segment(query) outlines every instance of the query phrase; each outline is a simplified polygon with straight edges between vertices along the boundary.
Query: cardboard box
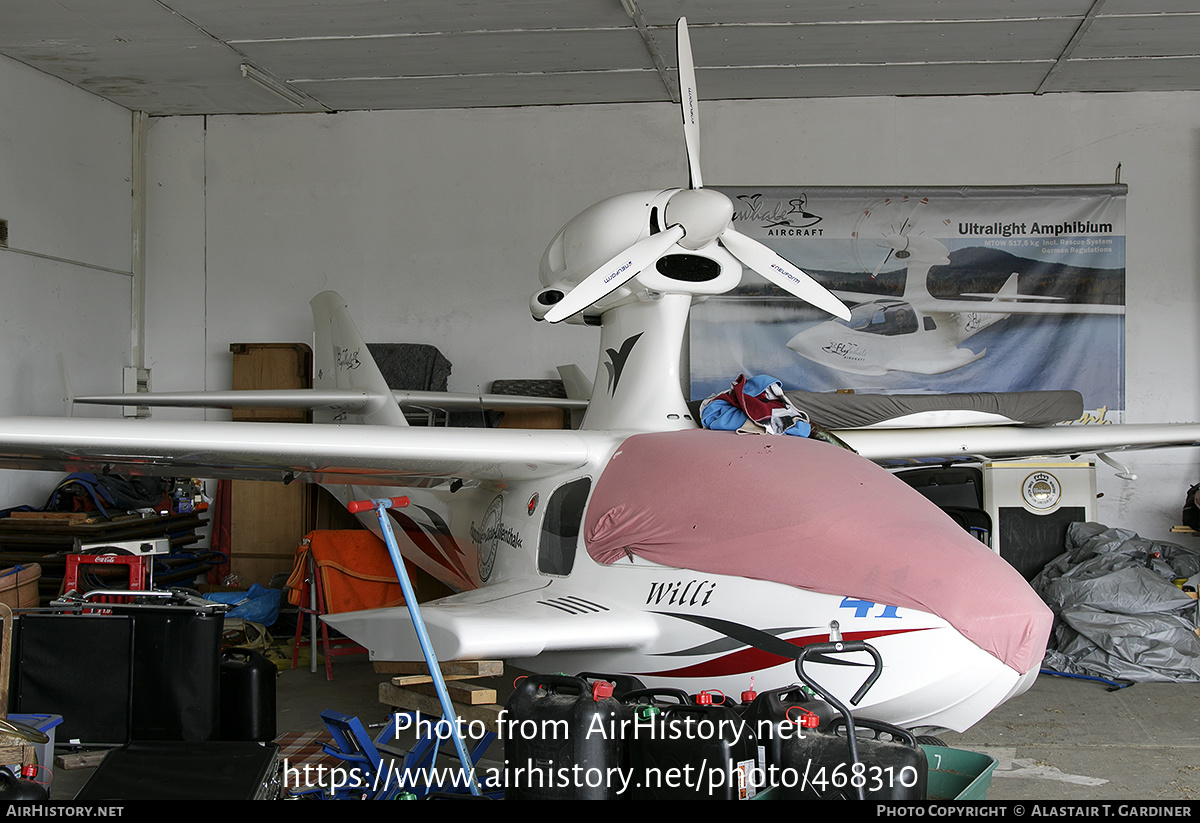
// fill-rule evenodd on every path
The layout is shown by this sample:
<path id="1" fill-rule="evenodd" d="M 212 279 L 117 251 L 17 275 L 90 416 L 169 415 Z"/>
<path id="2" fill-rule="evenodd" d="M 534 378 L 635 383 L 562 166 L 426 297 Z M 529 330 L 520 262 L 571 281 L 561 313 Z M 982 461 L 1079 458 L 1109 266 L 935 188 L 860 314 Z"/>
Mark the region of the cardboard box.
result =
<path id="1" fill-rule="evenodd" d="M 39 606 L 39 598 L 38 583 L 42 573 L 40 563 L 29 563 L 0 571 L 0 601 L 13 609 L 24 608 L 35 608 Z"/>

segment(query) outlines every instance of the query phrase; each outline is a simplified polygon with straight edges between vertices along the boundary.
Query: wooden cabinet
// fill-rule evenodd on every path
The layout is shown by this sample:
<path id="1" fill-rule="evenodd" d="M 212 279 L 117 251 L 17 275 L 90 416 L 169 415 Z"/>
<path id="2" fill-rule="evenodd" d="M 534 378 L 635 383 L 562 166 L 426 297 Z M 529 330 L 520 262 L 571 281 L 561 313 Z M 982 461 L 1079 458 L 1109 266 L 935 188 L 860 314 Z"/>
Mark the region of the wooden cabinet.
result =
<path id="1" fill-rule="evenodd" d="M 312 484 L 233 480 L 230 512 L 231 570 L 240 577 L 245 588 L 254 582 L 267 585 L 274 574 L 291 572 L 296 548 L 301 538 L 316 527 L 317 489 Z M 283 389 L 311 387 L 312 356 L 310 347 L 303 344 L 230 344 L 233 361 L 232 388 L 237 389 Z M 234 410 L 233 419 L 239 421 L 305 423 L 312 417 L 306 409 L 262 409 Z"/>
<path id="2" fill-rule="evenodd" d="M 235 390 L 260 389 L 285 389 L 312 388 L 312 352 L 309 346 L 302 344 L 235 343 L 230 345 L 233 366 L 231 387 Z M 311 422 L 311 411 L 306 409 L 283 409 L 257 408 L 233 410 L 233 420 L 267 422 Z"/>

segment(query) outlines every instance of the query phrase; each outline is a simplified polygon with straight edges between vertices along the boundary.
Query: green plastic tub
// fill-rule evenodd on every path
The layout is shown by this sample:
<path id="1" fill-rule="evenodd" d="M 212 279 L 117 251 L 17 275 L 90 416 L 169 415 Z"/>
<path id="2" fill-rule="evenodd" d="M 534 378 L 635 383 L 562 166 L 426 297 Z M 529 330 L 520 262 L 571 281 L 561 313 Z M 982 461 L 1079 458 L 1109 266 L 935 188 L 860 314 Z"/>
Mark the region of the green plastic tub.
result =
<path id="1" fill-rule="evenodd" d="M 927 757 L 928 771 L 926 800 L 984 800 L 993 772 L 998 764 L 997 760 L 987 755 L 953 748 L 922 745 Z M 772 787 L 758 793 L 754 800 L 779 800 L 777 789 Z"/>
<path id="2" fill-rule="evenodd" d="M 991 782 L 992 774 L 998 764 L 996 759 L 980 753 L 945 747 L 923 745 L 928 763 L 927 800 L 983 800 Z"/>

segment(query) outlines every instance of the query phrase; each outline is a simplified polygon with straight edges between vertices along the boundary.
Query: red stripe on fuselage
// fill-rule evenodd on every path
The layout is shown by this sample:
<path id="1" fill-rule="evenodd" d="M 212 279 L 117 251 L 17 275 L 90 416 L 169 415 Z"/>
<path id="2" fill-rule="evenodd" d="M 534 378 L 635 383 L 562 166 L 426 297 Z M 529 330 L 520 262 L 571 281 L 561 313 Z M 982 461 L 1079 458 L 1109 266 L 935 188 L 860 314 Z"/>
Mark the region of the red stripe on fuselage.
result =
<path id="1" fill-rule="evenodd" d="M 790 662 L 787 658 L 753 647 L 749 647 L 711 660 L 677 669 L 651 672 L 639 672 L 640 675 L 687 678 L 696 677 L 713 677 L 751 673 Z M 844 632 L 842 639 L 848 641 L 869 640 L 916 631 L 924 631 L 929 629 L 902 629 L 889 631 Z M 829 642 L 829 634 L 822 634 L 788 639 L 785 641 L 799 648 L 812 643 Z"/>
<path id="2" fill-rule="evenodd" d="M 457 557 L 449 555 L 450 550 L 462 555 L 462 550 L 451 535 L 438 533 L 435 542 L 417 522 L 407 515 L 395 510 L 388 510 L 389 515 L 401 528 L 410 541 L 424 554 L 447 571 L 451 576 L 459 581 L 460 587 L 467 589 L 474 588 L 474 583 Z"/>

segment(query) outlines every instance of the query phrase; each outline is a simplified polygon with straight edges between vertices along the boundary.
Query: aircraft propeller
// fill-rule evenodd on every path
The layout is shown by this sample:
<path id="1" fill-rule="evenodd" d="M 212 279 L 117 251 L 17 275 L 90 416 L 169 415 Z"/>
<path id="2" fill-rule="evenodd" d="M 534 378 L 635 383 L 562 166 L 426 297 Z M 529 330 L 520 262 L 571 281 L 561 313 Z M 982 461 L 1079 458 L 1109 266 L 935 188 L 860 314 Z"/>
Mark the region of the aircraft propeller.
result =
<path id="1" fill-rule="evenodd" d="M 889 249 L 887 256 L 878 264 L 871 276 L 872 280 L 876 278 L 893 255 L 897 260 L 908 261 L 915 259 L 931 265 L 946 265 L 950 262 L 944 245 L 935 239 L 919 235 L 899 234 L 891 234 L 882 239 Z"/>
<path id="2" fill-rule="evenodd" d="M 945 246 L 938 241 L 920 234 L 912 235 L 919 209 L 928 204 L 927 198 L 922 198 L 915 203 L 912 210 L 902 223 L 899 229 L 883 235 L 875 245 L 888 250 L 886 255 L 876 266 L 872 272 L 871 279 L 875 279 L 892 259 L 906 261 L 914 257 L 924 262 L 943 265 L 948 263 Z"/>
<path id="3" fill-rule="evenodd" d="M 544 319 L 552 323 L 566 319 L 605 297 L 653 264 L 674 246 L 694 251 L 716 242 L 746 266 L 780 288 L 833 315 L 849 320 L 849 310 L 831 293 L 801 270 L 761 243 L 732 228 L 733 204 L 724 194 L 703 187 L 699 159 L 698 100 L 693 59 L 685 18 L 680 18 L 677 27 L 680 99 L 689 172 L 689 188 L 675 192 L 668 201 L 663 213 L 665 228 L 642 239 L 613 257 L 581 281 L 547 311 Z"/>

